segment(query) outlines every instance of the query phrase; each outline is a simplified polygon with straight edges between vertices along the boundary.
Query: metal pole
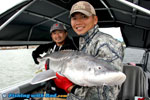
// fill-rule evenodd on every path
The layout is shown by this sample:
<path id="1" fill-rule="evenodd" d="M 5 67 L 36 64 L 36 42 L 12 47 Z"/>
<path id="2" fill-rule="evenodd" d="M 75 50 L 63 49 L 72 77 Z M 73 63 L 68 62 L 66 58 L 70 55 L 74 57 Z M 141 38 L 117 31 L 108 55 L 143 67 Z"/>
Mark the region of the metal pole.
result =
<path id="1" fill-rule="evenodd" d="M 58 15 L 51 18 L 41 15 L 35 14 L 36 13 L 26 12 L 24 10 L 24 12 L 29 14 L 32 15 L 42 18 L 46 19 L 46 20 L 35 25 L 31 27 L 30 32 L 28 37 L 28 41 L 29 41 L 32 34 L 33 29 L 38 26 L 51 20 L 51 21 L 58 22 L 63 24 L 65 23 L 63 23 L 60 21 L 55 20 L 55 18 L 56 18 L 66 13 L 68 13 L 68 11 L 66 11 L 62 13 L 58 14 Z M 67 26 L 70 27 L 69 25 L 65 24 Z"/>
<path id="2" fill-rule="evenodd" d="M 67 24 L 62 22 L 63 21 L 56 20 L 55 18 L 59 17 L 59 16 L 64 14 L 69 12 L 67 11 L 66 11 L 62 13 L 59 14 L 59 15 L 52 17 L 51 18 L 46 16 L 35 13 L 29 11 L 25 11 L 22 13 L 25 13 L 38 17 L 42 18 L 56 22 L 58 22 L 64 24 L 69 27 L 71 26 Z"/>
<path id="3" fill-rule="evenodd" d="M 115 0 L 122 3 L 126 5 L 136 9 L 149 15 L 150 15 L 150 10 L 147 9 L 137 5 L 128 1 L 124 0 Z"/>
<path id="4" fill-rule="evenodd" d="M 26 5 L 17 12 L 12 16 L 5 22 L 0 26 L 0 31 L 7 25 L 14 19 L 19 15 L 28 7 L 36 1 L 37 0 L 33 0 L 33 1 Z"/>
<path id="5" fill-rule="evenodd" d="M 114 17 L 110 10 L 110 9 L 105 3 L 103 0 L 100 0 L 100 1 L 107 9 L 112 19 L 114 20 Z"/>

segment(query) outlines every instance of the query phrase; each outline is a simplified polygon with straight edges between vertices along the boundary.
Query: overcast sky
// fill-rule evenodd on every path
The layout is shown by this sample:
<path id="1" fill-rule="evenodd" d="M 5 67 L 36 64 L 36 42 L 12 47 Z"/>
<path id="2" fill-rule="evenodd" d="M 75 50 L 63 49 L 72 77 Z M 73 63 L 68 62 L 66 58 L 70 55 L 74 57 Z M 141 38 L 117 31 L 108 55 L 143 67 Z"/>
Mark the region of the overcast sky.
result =
<path id="1" fill-rule="evenodd" d="M 12 7 L 17 4 L 25 0 L 0 0 L 0 14 Z"/>
<path id="2" fill-rule="evenodd" d="M 112 28 L 100 28 L 100 32 L 101 30 L 103 32 L 111 35 L 115 38 L 121 41 L 123 41 L 123 39 L 121 33 L 120 28 L 116 28 L 114 27 Z"/>
<path id="3" fill-rule="evenodd" d="M 0 0 L 0 14 L 12 7 L 23 1 L 26 1 L 24 0 Z M 120 30 L 120 28 L 104 28 L 99 30 L 104 31 L 102 32 L 110 34 L 115 38 L 116 38 L 121 41 L 123 41 L 122 36 Z M 112 32 L 112 30 L 113 30 L 113 31 Z"/>

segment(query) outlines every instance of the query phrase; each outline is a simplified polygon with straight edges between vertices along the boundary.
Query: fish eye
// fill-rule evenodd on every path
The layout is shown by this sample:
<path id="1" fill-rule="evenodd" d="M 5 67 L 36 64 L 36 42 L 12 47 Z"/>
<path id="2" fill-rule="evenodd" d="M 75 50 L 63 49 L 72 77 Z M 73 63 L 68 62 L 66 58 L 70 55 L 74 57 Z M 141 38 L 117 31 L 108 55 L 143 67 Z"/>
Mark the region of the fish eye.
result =
<path id="1" fill-rule="evenodd" d="M 99 69 L 101 69 L 100 65 L 98 68 Z"/>

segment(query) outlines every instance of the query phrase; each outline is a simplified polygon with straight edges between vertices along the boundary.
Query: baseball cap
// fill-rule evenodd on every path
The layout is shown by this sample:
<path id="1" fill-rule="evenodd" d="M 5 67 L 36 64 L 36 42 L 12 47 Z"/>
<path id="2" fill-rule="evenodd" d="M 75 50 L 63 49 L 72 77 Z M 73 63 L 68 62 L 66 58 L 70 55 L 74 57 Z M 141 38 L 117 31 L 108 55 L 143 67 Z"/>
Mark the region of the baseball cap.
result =
<path id="1" fill-rule="evenodd" d="M 85 14 L 87 16 L 96 15 L 95 9 L 94 8 L 89 2 L 85 1 L 80 1 L 76 3 L 72 6 L 70 13 L 70 17 L 73 13 L 78 12 Z"/>
<path id="2" fill-rule="evenodd" d="M 51 26 L 50 33 L 51 33 L 56 30 L 65 30 L 66 31 L 67 30 L 65 26 L 64 25 L 59 23 L 56 23 Z"/>

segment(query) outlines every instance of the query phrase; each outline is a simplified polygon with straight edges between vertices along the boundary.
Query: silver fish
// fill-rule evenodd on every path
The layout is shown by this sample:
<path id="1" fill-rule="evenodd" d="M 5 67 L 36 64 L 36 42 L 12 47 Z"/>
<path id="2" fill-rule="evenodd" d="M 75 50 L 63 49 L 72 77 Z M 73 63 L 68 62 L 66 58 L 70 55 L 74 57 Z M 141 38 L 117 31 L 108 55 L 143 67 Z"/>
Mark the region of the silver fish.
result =
<path id="1" fill-rule="evenodd" d="M 110 64 L 103 60 L 97 59 L 96 58 L 92 56 L 87 54 L 80 51 L 60 51 L 49 54 L 42 58 L 42 62 L 45 62 L 48 58 L 49 60 L 49 65 L 50 69 L 46 71 L 42 72 L 41 72 L 36 76 L 33 79 L 31 83 L 31 84 L 35 84 L 49 80 L 53 78 L 56 78 L 56 72 L 57 72 L 66 77 L 72 82 L 75 84 L 82 86 L 95 86 L 108 85 L 112 86 L 113 85 L 117 85 L 121 84 L 125 81 L 126 77 L 126 75 L 120 71 L 114 66 Z"/>

